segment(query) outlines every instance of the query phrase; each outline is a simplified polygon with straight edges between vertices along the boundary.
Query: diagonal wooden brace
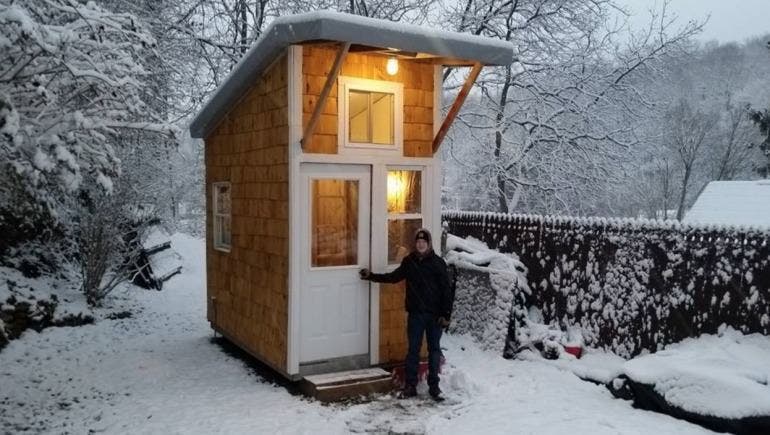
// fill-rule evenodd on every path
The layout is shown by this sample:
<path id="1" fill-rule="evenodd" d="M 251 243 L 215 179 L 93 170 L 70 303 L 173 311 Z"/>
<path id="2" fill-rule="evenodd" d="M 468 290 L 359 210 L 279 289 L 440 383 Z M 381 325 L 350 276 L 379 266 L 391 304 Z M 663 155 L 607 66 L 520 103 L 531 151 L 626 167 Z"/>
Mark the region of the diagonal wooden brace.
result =
<path id="1" fill-rule="evenodd" d="M 327 98 L 338 76 L 345 58 L 351 46 L 351 42 L 345 42 L 339 49 L 331 70 L 316 104 L 310 119 L 304 131 L 303 136 L 300 142 L 303 150 L 305 150 L 306 145 L 311 139 L 321 114 L 326 104 Z"/>
<path id="2" fill-rule="evenodd" d="M 479 74 L 483 66 L 481 63 L 475 62 L 471 71 L 456 98 L 434 139 L 432 145 L 432 151 L 434 155 L 437 152 L 446 135 L 454 120 L 458 114 Z"/>

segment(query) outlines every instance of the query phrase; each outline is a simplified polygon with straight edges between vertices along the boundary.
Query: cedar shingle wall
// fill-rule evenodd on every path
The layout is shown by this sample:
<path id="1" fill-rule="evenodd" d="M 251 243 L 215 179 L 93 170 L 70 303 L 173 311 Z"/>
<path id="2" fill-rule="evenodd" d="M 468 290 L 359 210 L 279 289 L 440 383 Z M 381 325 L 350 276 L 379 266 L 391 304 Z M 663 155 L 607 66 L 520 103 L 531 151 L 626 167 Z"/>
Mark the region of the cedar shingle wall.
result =
<path id="1" fill-rule="evenodd" d="M 397 284 L 380 284 L 380 343 L 379 350 L 381 363 L 394 363 L 403 361 L 407 351 L 406 328 L 406 314 L 404 306 L 405 288 L 403 283 Z"/>
<path id="2" fill-rule="evenodd" d="M 432 157 L 431 149 L 433 136 L 433 65 L 404 60 L 399 60 L 399 72 L 393 77 L 385 72 L 386 57 L 382 56 L 350 53 L 346 58 L 339 75 L 376 80 L 400 82 L 404 84 L 404 156 Z M 303 126 L 306 126 L 312 114 L 335 58 L 337 51 L 336 47 L 305 45 L 303 49 Z M 306 152 L 336 154 L 338 122 L 337 117 L 337 85 L 335 81 L 315 131 L 314 136 L 306 147 Z"/>
<path id="3" fill-rule="evenodd" d="M 206 220 L 208 315 L 209 321 L 249 351 L 278 368 L 286 370 L 288 305 L 288 117 L 287 64 L 286 57 L 282 56 L 233 109 L 210 136 L 206 138 L 206 185 L 207 213 Z M 230 181 L 232 185 L 232 248 L 228 254 L 213 249 L 211 182 Z M 216 303 L 211 303 L 211 296 L 216 297 Z"/>

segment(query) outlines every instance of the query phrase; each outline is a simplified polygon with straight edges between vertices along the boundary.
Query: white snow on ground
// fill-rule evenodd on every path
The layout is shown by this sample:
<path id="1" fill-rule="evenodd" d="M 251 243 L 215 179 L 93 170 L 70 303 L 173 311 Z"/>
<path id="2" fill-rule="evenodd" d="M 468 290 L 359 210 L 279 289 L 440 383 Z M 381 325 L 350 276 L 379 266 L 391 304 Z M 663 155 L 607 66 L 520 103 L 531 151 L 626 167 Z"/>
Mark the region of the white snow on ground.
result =
<path id="1" fill-rule="evenodd" d="M 625 374 L 631 379 L 646 384 L 654 384 L 657 392 L 664 396 L 669 403 L 687 411 L 724 418 L 738 418 L 770 414 L 770 339 L 759 334 L 745 335 L 728 327 L 716 335 L 706 335 L 668 346 L 665 350 L 628 361 L 624 367 Z"/>
<path id="2" fill-rule="evenodd" d="M 400 401 L 388 395 L 359 405 L 326 405 L 289 394 L 286 390 L 266 382 L 242 361 L 225 354 L 217 344 L 211 342 L 212 332 L 205 318 L 203 241 L 175 234 L 171 244 L 184 258 L 184 271 L 167 282 L 162 292 L 141 290 L 130 286 L 111 296 L 111 304 L 131 306 L 135 316 L 120 320 L 99 320 L 96 324 L 72 328 L 49 328 L 40 333 L 28 331 L 0 353 L 0 432 L 86 433 L 92 431 L 107 433 L 266 433 L 270 434 L 371 432 L 376 433 L 595 433 L 648 433 L 653 427 L 657 434 L 709 433 L 700 427 L 659 414 L 633 409 L 628 402 L 614 399 L 604 387 L 581 381 L 573 374 L 539 362 L 505 360 L 494 353 L 483 351 L 466 336 L 447 336 L 443 341 L 447 363 L 442 385 L 448 400 L 440 405 L 424 399 Z"/>
<path id="3" fill-rule="evenodd" d="M 579 359 L 572 355 L 565 352 L 561 353 L 558 359 L 552 360 L 544 359 L 539 353 L 535 353 L 529 350 L 521 351 L 516 357 L 523 360 L 537 362 L 568 371 L 583 379 L 599 382 L 607 384 L 623 373 L 623 366 L 626 360 L 612 353 L 601 350 L 584 348 L 584 352 Z"/>

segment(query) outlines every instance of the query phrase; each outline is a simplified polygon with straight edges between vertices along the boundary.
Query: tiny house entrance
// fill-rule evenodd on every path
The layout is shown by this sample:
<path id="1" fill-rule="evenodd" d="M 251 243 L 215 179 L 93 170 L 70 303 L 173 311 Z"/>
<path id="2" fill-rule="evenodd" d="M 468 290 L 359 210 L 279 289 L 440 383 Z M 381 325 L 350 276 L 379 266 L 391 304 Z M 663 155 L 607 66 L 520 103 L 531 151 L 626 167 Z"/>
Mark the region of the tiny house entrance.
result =
<path id="1" fill-rule="evenodd" d="M 357 273 L 361 267 L 368 267 L 370 260 L 370 225 L 371 167 L 367 165 L 339 164 L 306 164 L 300 166 L 300 194 L 304 210 L 300 237 L 302 262 L 300 308 L 301 313 L 300 334 L 300 364 L 315 363 L 319 364 L 340 362 L 342 366 L 368 364 L 369 344 L 369 320 L 370 300 L 369 283 L 360 279 Z"/>

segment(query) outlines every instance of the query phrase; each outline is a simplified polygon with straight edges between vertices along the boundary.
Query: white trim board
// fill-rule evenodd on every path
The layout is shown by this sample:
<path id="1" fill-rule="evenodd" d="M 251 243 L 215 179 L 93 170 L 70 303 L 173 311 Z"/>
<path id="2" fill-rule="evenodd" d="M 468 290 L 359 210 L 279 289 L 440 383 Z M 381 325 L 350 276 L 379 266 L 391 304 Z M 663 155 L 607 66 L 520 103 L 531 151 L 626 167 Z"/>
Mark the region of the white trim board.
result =
<path id="1" fill-rule="evenodd" d="M 302 129 L 302 95 L 303 85 L 302 66 L 303 58 L 301 45 L 291 45 L 288 49 L 287 62 L 288 116 L 289 128 L 288 153 L 289 177 L 288 181 L 289 189 L 289 213 L 288 280 L 287 335 L 286 339 L 287 347 L 287 364 L 286 371 L 292 376 L 299 376 L 299 350 L 300 346 L 299 335 L 301 325 L 299 296 L 300 286 L 300 262 L 292 260 L 300 254 L 300 240 L 296 235 L 300 233 L 301 224 L 300 173 L 300 168 Z"/>

